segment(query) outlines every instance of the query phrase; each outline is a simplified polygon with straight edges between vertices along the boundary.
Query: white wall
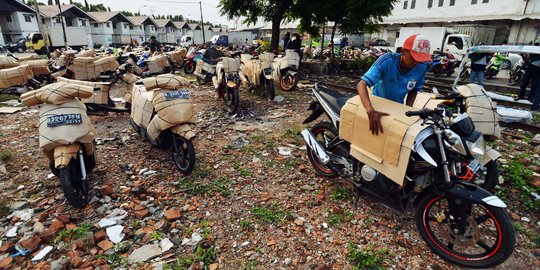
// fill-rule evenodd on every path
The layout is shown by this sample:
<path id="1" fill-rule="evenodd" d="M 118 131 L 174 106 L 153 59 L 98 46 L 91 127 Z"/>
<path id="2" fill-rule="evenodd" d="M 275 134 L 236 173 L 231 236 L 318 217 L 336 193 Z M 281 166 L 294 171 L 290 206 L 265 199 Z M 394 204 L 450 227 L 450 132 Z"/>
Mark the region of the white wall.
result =
<path id="1" fill-rule="evenodd" d="M 98 23 L 92 22 L 90 27 L 94 44 L 100 44 L 106 46 L 106 47 L 113 42 L 112 36 L 114 33 L 112 26 L 112 22 L 102 22 Z M 97 27 L 94 26 L 97 25 Z M 107 26 L 108 23 L 108 28 Z"/>
<path id="2" fill-rule="evenodd" d="M 15 12 L 11 13 L 6 13 L 0 14 L 0 25 L 2 29 L 2 34 L 7 36 L 8 34 L 12 42 L 20 38 L 25 37 L 29 34 L 33 32 L 37 32 L 38 28 L 35 14 L 22 12 Z M 29 16 L 31 22 L 26 22 L 25 16 Z M 7 16 L 11 17 L 11 22 L 8 21 Z"/>
<path id="3" fill-rule="evenodd" d="M 144 41 L 145 39 L 145 35 L 144 26 L 140 25 L 138 26 L 133 26 L 133 30 L 130 30 L 130 37 L 140 43 Z"/>

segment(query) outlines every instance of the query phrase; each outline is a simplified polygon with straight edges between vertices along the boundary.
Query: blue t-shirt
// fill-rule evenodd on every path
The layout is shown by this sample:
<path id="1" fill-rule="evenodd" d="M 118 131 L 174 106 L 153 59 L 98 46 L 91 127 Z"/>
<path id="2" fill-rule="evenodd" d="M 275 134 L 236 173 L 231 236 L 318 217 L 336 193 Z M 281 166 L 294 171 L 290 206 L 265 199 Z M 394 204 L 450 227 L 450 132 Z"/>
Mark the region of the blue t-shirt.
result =
<path id="1" fill-rule="evenodd" d="M 389 52 L 378 58 L 377 60 L 366 73 L 362 76 L 362 80 L 366 81 L 367 85 L 373 88 L 373 94 L 377 96 L 391 100 L 404 104 L 404 99 L 408 92 L 412 90 L 419 92 L 421 91 L 424 80 L 424 76 L 428 67 L 427 63 L 420 63 L 410 70 L 403 74 L 402 73 L 399 66 L 400 54 Z"/>

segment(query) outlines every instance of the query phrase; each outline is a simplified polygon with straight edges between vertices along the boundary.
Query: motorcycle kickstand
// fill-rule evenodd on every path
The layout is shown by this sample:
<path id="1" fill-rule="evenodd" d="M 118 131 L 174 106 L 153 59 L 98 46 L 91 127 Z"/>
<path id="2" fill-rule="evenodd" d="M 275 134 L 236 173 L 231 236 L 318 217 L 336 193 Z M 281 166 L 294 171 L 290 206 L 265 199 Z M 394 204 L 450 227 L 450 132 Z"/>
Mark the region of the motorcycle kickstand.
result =
<path id="1" fill-rule="evenodd" d="M 359 204 L 361 192 L 361 190 L 360 186 L 354 185 L 353 186 L 355 191 L 354 200 L 354 208 L 356 209 L 360 208 L 358 206 Z"/>

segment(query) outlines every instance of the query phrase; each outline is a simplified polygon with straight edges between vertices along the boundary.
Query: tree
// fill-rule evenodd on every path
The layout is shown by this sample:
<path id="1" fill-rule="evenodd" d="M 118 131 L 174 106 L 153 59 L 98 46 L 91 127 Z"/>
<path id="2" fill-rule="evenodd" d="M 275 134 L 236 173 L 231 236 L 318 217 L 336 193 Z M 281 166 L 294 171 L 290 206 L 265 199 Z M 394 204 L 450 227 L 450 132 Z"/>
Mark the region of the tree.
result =
<path id="1" fill-rule="evenodd" d="M 279 44 L 280 24 L 285 19 L 291 18 L 289 11 L 296 1 L 290 0 L 247 0 L 243 1 L 233 0 L 220 0 L 219 6 L 221 15 L 225 15 L 228 19 L 232 19 L 240 17 L 245 17 L 244 23 L 255 24 L 259 18 L 263 18 L 266 21 L 272 21 L 272 27 L 271 50 L 276 50 Z"/>
<path id="2" fill-rule="evenodd" d="M 85 11 L 89 11 L 90 9 L 89 5 L 87 1 L 88 0 L 85 0 L 84 3 Z"/>
<path id="3" fill-rule="evenodd" d="M 111 11 L 110 7 L 107 7 L 107 11 L 110 12 L 111 12 Z"/>

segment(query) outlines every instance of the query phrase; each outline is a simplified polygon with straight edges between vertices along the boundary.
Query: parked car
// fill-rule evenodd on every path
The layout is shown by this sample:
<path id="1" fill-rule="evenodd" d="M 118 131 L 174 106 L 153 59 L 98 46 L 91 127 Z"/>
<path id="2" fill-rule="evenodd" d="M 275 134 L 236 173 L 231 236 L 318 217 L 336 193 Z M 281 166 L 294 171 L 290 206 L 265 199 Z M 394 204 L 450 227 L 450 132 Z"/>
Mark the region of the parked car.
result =
<path id="1" fill-rule="evenodd" d="M 26 51 L 27 49 L 26 44 L 25 46 L 26 39 L 24 38 L 20 38 L 20 39 L 15 42 L 16 43 L 7 44 L 6 46 L 9 51 L 13 53 L 18 52 L 18 53 L 22 53 Z"/>
<path id="2" fill-rule="evenodd" d="M 370 46 L 391 46 L 386 40 L 382 39 L 378 39 L 369 43 Z"/>

